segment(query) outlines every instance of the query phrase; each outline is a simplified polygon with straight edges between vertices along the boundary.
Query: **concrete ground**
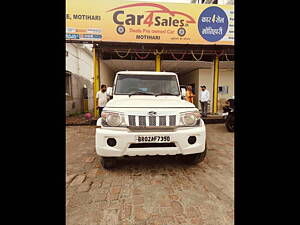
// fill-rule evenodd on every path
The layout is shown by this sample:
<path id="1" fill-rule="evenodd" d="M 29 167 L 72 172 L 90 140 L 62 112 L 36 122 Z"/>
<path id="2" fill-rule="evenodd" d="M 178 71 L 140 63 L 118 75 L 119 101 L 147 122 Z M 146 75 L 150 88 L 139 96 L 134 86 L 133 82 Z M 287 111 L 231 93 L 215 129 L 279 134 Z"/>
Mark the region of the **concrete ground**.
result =
<path id="1" fill-rule="evenodd" d="M 85 115 L 87 113 L 84 113 L 75 115 L 69 116 L 68 115 L 65 119 L 65 124 L 68 125 L 92 125 L 91 122 L 94 118 L 92 117 L 88 119 Z M 90 114 L 93 115 L 93 113 Z"/>
<path id="2" fill-rule="evenodd" d="M 224 124 L 207 124 L 208 151 L 205 160 L 196 166 L 187 166 L 176 157 L 170 156 L 136 157 L 119 160 L 118 167 L 111 170 L 103 170 L 95 151 L 95 142 L 94 138 L 95 126 L 74 126 L 66 127 L 67 165 L 66 196 L 66 215 L 67 225 L 168 225 L 177 224 L 188 225 L 192 224 L 205 225 L 233 225 L 234 195 L 233 189 L 234 179 L 233 173 L 234 141 L 234 135 L 226 130 Z"/>

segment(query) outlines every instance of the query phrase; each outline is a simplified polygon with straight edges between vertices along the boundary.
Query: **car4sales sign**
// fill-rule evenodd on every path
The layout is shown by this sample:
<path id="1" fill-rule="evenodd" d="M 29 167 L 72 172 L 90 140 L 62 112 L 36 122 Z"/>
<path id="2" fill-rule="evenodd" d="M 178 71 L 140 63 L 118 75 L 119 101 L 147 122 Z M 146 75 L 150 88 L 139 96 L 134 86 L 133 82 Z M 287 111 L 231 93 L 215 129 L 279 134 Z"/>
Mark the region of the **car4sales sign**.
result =
<path id="1" fill-rule="evenodd" d="M 102 0 L 66 0 L 66 40 L 83 41 L 131 42 L 146 43 L 196 44 L 234 45 L 234 5 L 187 4 L 177 3 L 140 2 L 120 1 L 116 0 L 112 1 Z"/>

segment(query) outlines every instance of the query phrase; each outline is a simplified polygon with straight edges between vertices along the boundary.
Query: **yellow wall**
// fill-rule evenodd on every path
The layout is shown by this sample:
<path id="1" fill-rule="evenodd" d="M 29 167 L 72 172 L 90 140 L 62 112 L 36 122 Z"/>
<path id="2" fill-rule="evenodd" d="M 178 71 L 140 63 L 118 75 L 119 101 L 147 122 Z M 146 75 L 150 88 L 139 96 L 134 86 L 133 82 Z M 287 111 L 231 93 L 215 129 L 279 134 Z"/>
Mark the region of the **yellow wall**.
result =
<path id="1" fill-rule="evenodd" d="M 105 64 L 100 60 L 100 85 L 102 84 L 106 84 L 108 88 L 109 87 L 112 87 L 113 85 L 115 75 L 111 69 Z"/>

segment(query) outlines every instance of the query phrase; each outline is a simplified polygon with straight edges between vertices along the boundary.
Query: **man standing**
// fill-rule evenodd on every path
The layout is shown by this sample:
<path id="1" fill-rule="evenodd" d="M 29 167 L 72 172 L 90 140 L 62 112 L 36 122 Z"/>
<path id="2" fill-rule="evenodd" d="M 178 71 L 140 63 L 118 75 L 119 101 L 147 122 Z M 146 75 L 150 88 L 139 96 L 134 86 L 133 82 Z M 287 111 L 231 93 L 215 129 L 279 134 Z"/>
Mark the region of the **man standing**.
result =
<path id="1" fill-rule="evenodd" d="M 187 86 L 186 97 L 185 97 L 187 102 L 188 100 L 189 102 L 194 103 L 193 100 L 193 99 L 195 95 L 193 94 L 192 87 L 193 86 L 189 85 Z"/>
<path id="2" fill-rule="evenodd" d="M 201 91 L 202 89 L 201 93 L 200 102 L 202 111 L 202 115 L 203 117 L 207 117 L 207 108 L 209 97 L 209 93 L 207 89 L 206 91 L 206 86 L 201 86 Z"/>
<path id="3" fill-rule="evenodd" d="M 102 84 L 100 88 L 100 92 L 99 90 L 96 95 L 96 99 L 98 104 L 97 108 L 99 109 L 99 117 L 101 117 L 101 115 L 102 111 L 106 104 L 109 99 L 107 96 L 106 90 L 106 88 L 107 90 L 106 85 Z"/>

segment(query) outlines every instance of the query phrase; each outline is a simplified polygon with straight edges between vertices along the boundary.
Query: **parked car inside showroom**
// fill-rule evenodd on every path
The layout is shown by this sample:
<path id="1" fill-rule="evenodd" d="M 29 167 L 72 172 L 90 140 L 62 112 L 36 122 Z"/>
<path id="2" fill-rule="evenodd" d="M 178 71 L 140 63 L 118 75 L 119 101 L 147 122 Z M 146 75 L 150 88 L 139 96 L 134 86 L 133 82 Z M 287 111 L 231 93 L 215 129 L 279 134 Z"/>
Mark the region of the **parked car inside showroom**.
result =
<path id="1" fill-rule="evenodd" d="M 185 162 L 192 164 L 198 163 L 204 160 L 207 150 L 205 125 L 198 110 L 195 105 L 182 99 L 184 92 L 180 90 L 177 74 L 172 72 L 128 71 L 121 71 L 116 74 L 112 91 L 112 98 L 107 104 L 97 122 L 96 135 L 96 152 L 101 158 L 101 163 L 104 168 L 110 168 L 116 165 L 116 159 L 125 156 L 167 155 L 182 155 Z"/>

